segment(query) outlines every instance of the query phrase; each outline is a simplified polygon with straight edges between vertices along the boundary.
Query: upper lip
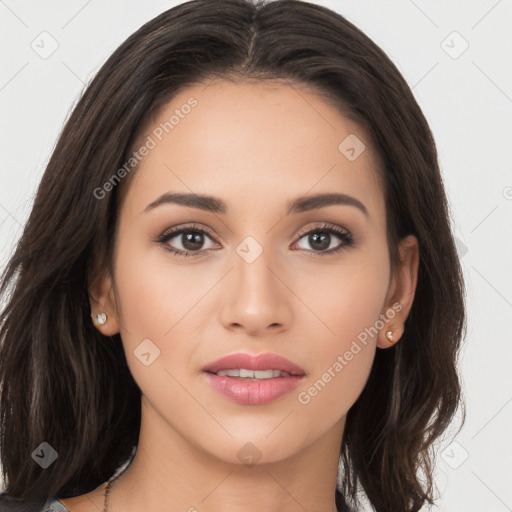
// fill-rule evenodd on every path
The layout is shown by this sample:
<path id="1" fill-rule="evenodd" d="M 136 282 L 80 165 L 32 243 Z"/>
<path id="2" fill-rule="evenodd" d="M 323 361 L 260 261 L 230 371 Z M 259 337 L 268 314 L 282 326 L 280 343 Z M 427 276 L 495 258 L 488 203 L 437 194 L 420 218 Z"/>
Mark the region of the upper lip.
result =
<path id="1" fill-rule="evenodd" d="M 287 359 L 276 354 L 270 353 L 265 353 L 257 355 L 253 355 L 245 353 L 236 353 L 221 358 L 209 364 L 202 369 L 206 372 L 216 373 L 221 370 L 234 369 L 240 369 L 257 370 L 261 371 L 270 369 L 279 370 L 294 375 L 305 375 L 305 371 L 299 366 Z"/>

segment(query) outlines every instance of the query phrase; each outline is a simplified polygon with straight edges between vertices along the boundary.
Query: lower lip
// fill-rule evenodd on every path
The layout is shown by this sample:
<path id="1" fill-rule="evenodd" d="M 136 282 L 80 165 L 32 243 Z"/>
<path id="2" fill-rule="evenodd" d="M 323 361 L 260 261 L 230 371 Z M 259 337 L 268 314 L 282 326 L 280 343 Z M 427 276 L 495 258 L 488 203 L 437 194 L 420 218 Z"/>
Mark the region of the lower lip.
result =
<path id="1" fill-rule="evenodd" d="M 304 376 L 281 377 L 277 378 L 256 380 L 243 379 L 225 376 L 221 376 L 211 373 L 205 372 L 207 380 L 215 389 L 228 398 L 240 404 L 251 405 L 259 405 L 271 402 L 289 393 L 296 388 Z"/>

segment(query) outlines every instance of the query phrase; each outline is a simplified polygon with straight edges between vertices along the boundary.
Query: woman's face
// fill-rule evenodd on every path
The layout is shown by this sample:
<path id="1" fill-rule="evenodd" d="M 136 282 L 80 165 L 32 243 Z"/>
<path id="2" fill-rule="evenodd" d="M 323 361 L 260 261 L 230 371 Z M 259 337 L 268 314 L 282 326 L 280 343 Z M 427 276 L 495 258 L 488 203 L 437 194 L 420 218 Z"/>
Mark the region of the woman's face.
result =
<path id="1" fill-rule="evenodd" d="M 374 331 L 386 331 L 402 314 L 391 296 L 394 290 L 388 255 L 384 195 L 377 179 L 378 160 L 365 133 L 316 95 L 299 87 L 275 83 L 217 82 L 189 87 L 147 123 L 140 137 L 139 165 L 122 203 L 118 219 L 113 274 L 114 293 L 110 293 L 109 319 L 102 331 L 108 334 L 120 331 L 130 369 L 143 394 L 143 424 L 151 425 L 165 437 L 165 432 L 177 433 L 187 443 L 224 461 L 239 463 L 247 456 L 270 462 L 287 458 L 326 436 L 341 436 L 346 414 L 360 394 L 369 375 L 377 345 L 383 343 Z M 264 359 L 258 368 L 248 358 L 212 365 L 218 359 L 235 354 L 274 354 L 295 364 L 293 372 L 280 360 Z M 234 368 L 287 371 L 288 374 L 246 373 L 239 377 L 211 373 Z M 323 194 L 340 194 L 337 201 L 310 200 Z M 173 202 L 171 194 L 187 194 L 186 200 Z M 172 251 L 188 251 L 187 257 Z"/>

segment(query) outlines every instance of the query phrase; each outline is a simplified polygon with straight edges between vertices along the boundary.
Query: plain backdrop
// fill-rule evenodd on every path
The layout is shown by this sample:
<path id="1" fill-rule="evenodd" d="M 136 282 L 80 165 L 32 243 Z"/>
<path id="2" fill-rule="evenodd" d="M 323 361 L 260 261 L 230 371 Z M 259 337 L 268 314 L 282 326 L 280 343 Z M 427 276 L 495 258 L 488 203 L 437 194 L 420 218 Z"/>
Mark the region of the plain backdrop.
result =
<path id="1" fill-rule="evenodd" d="M 441 494 L 437 510 L 444 512 L 504 512 L 512 509 L 512 371 L 512 172 L 510 150 L 512 143 L 512 0 L 453 1 L 393 0 L 388 1 L 318 0 L 319 4 L 341 13 L 373 39 L 390 57 L 410 85 L 434 133 L 468 291 L 468 332 L 460 364 L 467 407 L 467 424 L 457 437 L 448 436 L 439 447 L 436 468 L 437 482 Z M 4 266 L 31 208 L 35 191 L 64 123 L 81 92 L 115 48 L 145 22 L 180 2 L 159 0 L 71 1 L 0 0 L 0 241 L 0 267 Z"/>

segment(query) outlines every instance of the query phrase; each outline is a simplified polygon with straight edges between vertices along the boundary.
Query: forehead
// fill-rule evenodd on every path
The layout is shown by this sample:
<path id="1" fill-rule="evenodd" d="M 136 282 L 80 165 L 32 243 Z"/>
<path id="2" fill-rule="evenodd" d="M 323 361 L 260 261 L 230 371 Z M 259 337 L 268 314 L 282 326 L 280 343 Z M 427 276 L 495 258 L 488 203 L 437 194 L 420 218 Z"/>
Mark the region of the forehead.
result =
<path id="1" fill-rule="evenodd" d="M 158 194 L 169 191 L 189 192 L 256 201 L 267 206 L 272 202 L 286 202 L 288 198 L 318 192 L 337 192 L 350 193 L 364 199 L 370 209 L 383 209 L 383 194 L 378 176 L 381 163 L 366 133 L 358 124 L 342 115 L 330 102 L 310 88 L 274 81 L 261 82 L 212 80 L 207 82 L 195 84 L 182 91 L 146 121 L 139 134 L 135 148 L 152 139 L 152 148 L 140 162 L 130 188 L 135 188 L 139 199 L 148 203 Z"/>

